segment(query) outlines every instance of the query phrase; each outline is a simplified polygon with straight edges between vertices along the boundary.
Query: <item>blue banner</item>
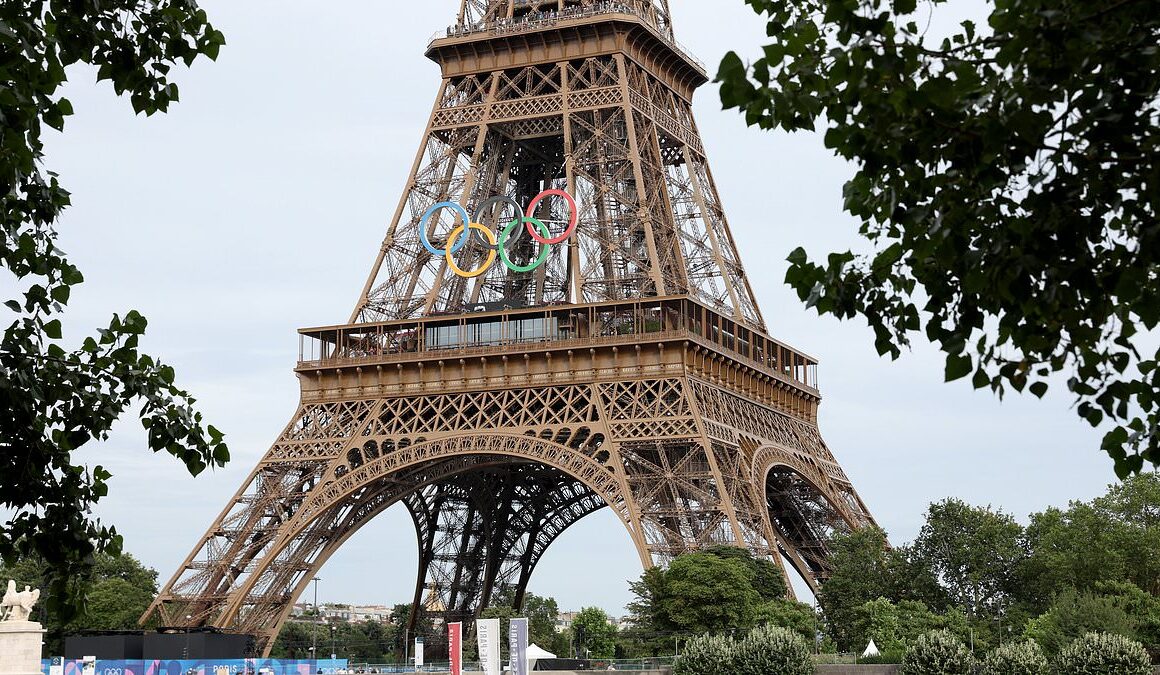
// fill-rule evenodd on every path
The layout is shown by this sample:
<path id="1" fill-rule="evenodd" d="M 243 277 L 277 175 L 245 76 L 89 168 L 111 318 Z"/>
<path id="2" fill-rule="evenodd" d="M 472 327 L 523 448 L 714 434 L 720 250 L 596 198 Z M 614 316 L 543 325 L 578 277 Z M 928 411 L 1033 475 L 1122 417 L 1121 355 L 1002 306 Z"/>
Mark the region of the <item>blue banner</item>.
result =
<path id="1" fill-rule="evenodd" d="M 529 626 L 527 618 L 514 618 L 510 620 L 509 635 L 510 675 L 528 675 L 528 659 L 527 655 L 529 638 Z"/>
<path id="2" fill-rule="evenodd" d="M 58 659 L 42 659 L 42 674 L 48 675 L 292 675 L 332 675 L 348 668 L 348 659 L 302 660 L 262 659 L 226 660 L 97 660 L 91 674 L 86 674 L 83 660 L 62 660 Z M 57 669 L 64 668 L 57 674 L 52 674 L 53 661 L 57 661 Z"/>

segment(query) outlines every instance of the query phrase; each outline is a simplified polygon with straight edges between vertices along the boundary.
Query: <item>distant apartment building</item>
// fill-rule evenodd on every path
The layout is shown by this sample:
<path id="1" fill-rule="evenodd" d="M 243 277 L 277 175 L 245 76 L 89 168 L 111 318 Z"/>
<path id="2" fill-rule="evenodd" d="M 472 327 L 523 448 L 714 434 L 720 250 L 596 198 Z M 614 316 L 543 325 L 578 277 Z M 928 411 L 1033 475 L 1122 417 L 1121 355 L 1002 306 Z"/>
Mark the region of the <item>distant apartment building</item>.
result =
<path id="1" fill-rule="evenodd" d="M 392 616 L 392 607 L 377 605 L 362 605 L 324 604 L 319 607 L 316 615 L 313 605 L 309 603 L 297 603 L 292 610 L 292 618 L 309 621 L 317 616 L 319 620 L 327 622 L 361 623 L 368 621 L 383 623 L 389 622 Z"/>
<path id="2" fill-rule="evenodd" d="M 557 616 L 555 627 L 556 633 L 562 633 L 570 631 L 573 621 L 580 612 L 576 611 L 571 611 L 567 612 L 560 612 Z M 619 630 L 627 628 L 633 625 L 630 617 L 611 617 L 607 620 L 609 624 L 615 627 Z"/>
<path id="3" fill-rule="evenodd" d="M 572 622 L 579 613 L 580 612 L 562 612 L 558 613 L 555 628 L 557 633 L 561 633 L 568 632 L 571 628 Z"/>

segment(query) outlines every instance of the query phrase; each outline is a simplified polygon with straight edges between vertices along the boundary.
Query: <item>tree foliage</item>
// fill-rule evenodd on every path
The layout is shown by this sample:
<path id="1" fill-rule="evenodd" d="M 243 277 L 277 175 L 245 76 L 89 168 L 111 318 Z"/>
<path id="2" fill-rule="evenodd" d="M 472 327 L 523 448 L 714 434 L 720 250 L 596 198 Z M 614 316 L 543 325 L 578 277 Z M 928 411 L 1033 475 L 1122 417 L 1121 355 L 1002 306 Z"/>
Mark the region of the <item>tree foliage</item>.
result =
<path id="1" fill-rule="evenodd" d="M 797 629 L 812 640 L 812 632 L 801 631 L 807 621 L 812 624 L 812 609 L 785 600 L 786 586 L 780 570 L 773 562 L 756 558 L 747 549 L 723 546 L 676 557 L 667 569 L 655 568 L 646 571 L 639 580 L 629 584 L 635 598 L 629 606 L 636 628 L 633 633 L 655 634 L 667 638 L 671 648 L 671 634 L 689 635 L 699 633 L 750 629 L 760 621 Z"/>
<path id="2" fill-rule="evenodd" d="M 1058 656 L 1055 661 L 1055 671 L 1060 675 L 1150 675 L 1153 671 L 1149 658 L 1142 645 L 1120 635 L 1101 633 L 1090 633 L 1069 644 Z"/>
<path id="3" fill-rule="evenodd" d="M 1030 622 L 1025 630 L 1025 635 L 1035 640 L 1049 655 L 1056 655 L 1075 640 L 1091 632 L 1096 632 L 1120 635 L 1129 639 L 1137 639 L 1137 620 L 1113 597 L 1069 589 L 1060 594 L 1048 611 Z"/>
<path id="4" fill-rule="evenodd" d="M 311 647 L 315 646 L 319 658 L 329 657 L 332 646 L 338 658 L 345 658 L 356 662 L 380 664 L 402 662 L 402 652 L 395 653 L 402 632 L 396 624 L 368 620 L 361 622 L 315 622 L 293 621 L 284 624 L 272 648 L 271 657 L 291 659 L 313 659 Z"/>
<path id="5" fill-rule="evenodd" d="M 681 639 L 704 633 L 736 633 L 765 625 L 791 630 L 812 646 L 820 626 L 813 607 L 787 599 L 786 583 L 780 568 L 772 561 L 758 558 L 745 548 L 718 545 L 699 552 L 678 556 L 667 568 L 651 568 L 629 586 L 635 598 L 628 608 L 632 616 L 632 625 L 622 633 L 626 650 L 640 656 L 670 654 Z"/>
<path id="6" fill-rule="evenodd" d="M 942 611 L 950 604 L 946 593 L 931 570 L 915 556 L 913 549 L 903 546 L 890 548 L 885 532 L 877 528 L 865 528 L 835 538 L 830 544 L 831 577 L 822 588 L 819 599 L 825 615 L 828 631 L 840 649 L 848 651 L 860 650 L 865 647 L 868 635 L 859 627 L 864 625 L 864 606 L 881 598 L 891 603 L 916 602 L 931 610 Z"/>
<path id="7" fill-rule="evenodd" d="M 559 613 L 558 602 L 553 598 L 540 596 L 530 593 L 525 593 L 523 608 L 519 615 L 529 619 L 529 641 L 552 651 L 559 634 L 556 630 L 556 624 Z"/>
<path id="8" fill-rule="evenodd" d="M 956 609 L 944 614 L 936 614 L 919 601 L 902 601 L 896 604 L 884 598 L 878 598 L 859 607 L 849 628 L 852 639 L 852 649 L 864 648 L 872 640 L 884 654 L 903 653 L 922 635 L 938 630 L 948 629 L 961 639 L 968 633 L 966 617 Z"/>
<path id="9" fill-rule="evenodd" d="M 37 555 L 48 565 L 49 600 L 56 612 L 76 612 L 78 592 L 92 572 L 94 552 L 117 553 L 121 543 L 116 531 L 91 517 L 91 506 L 107 494 L 110 475 L 102 466 L 86 467 L 76 454 L 93 441 L 106 439 L 113 423 L 136 404 L 152 451 L 173 454 L 194 474 L 229 459 L 219 431 L 204 427 L 191 397 L 177 386 L 173 369 L 137 349 L 148 322 L 136 311 L 114 316 L 108 325 L 70 348 L 63 341 L 61 317 L 74 289 L 84 278 L 56 246 L 56 223 L 70 196 L 43 162 L 44 127 L 61 130 L 74 109 L 60 93 L 70 66 L 87 63 L 141 114 L 164 112 L 178 97 L 178 88 L 168 77 L 173 66 L 204 56 L 215 58 L 224 40 L 193 0 L 105 0 L 98 2 L 31 0 L 0 3 L 0 79 L 5 83 L 0 102 L 0 196 L 0 265 L 7 280 L 3 310 L 14 316 L 0 338 L 0 506 L 13 514 L 0 529 L 0 557 L 11 563 L 20 555 Z"/>
<path id="10" fill-rule="evenodd" d="M 93 557 L 91 580 L 83 589 L 83 611 L 79 613 L 62 612 L 55 608 L 61 604 L 49 602 L 52 591 L 50 587 L 47 596 L 42 596 L 43 602 L 34 608 L 34 619 L 42 624 L 46 630 L 45 651 L 51 654 L 62 654 L 63 638 L 70 634 L 85 630 L 132 630 L 137 628 L 138 619 L 148 608 L 157 592 L 157 572 L 144 566 L 134 557 L 127 553 L 110 554 L 101 552 Z M 22 589 L 25 585 L 43 589 L 51 579 L 52 571 L 44 560 L 36 556 L 26 556 L 15 560 L 12 565 L 0 566 L 0 580 L 14 579 Z"/>
<path id="11" fill-rule="evenodd" d="M 968 648 L 959 638 L 949 631 L 944 630 L 927 633 L 919 637 L 907 651 L 899 670 L 900 675 L 972 675 L 975 665 L 975 660 Z"/>
<path id="12" fill-rule="evenodd" d="M 752 572 L 753 578 L 752 585 L 754 589 L 764 601 L 771 601 L 784 599 L 788 593 L 784 576 L 780 568 L 770 560 L 759 558 L 755 556 L 746 548 L 722 545 L 706 549 L 704 552 L 722 559 L 740 562 Z"/>
<path id="13" fill-rule="evenodd" d="M 1099 583 L 1129 582 L 1155 596 L 1160 596 L 1160 475 L 1153 473 L 1139 476 L 1111 487 L 1108 493 L 1089 502 L 1073 502 L 1067 510 L 1052 509 L 1033 515 L 1025 536 L 1029 555 L 1020 576 L 1026 599 L 1036 611 L 1044 611 L 1056 595 L 1070 588 L 1094 590 Z"/>
<path id="14" fill-rule="evenodd" d="M 821 625 L 814 608 L 809 605 L 791 600 L 781 599 L 763 603 L 758 609 L 756 621 L 758 626 L 771 626 L 787 629 L 799 635 L 811 645 L 815 645 Z"/>
<path id="15" fill-rule="evenodd" d="M 971 615 L 990 612 L 1011 604 L 1010 593 L 1016 585 L 1015 573 L 1027 555 L 1020 538 L 1024 530 L 1010 515 L 987 508 L 972 507 L 954 498 L 930 505 L 926 518 L 926 522 L 914 544 L 916 554 L 933 576 L 939 579 L 952 604 L 963 608 Z"/>
<path id="16" fill-rule="evenodd" d="M 1142 335 L 1160 325 L 1160 68 L 1160 15 L 1149 0 L 993 0 L 986 27 L 966 21 L 945 40 L 927 39 L 932 14 L 948 0 L 872 0 L 746 0 L 766 21 L 770 42 L 748 67 L 736 53 L 726 55 L 718 75 L 724 106 L 741 110 L 750 125 L 796 131 L 826 126 L 824 145 L 858 169 L 844 189 L 844 208 L 859 221 L 871 253 L 836 252 L 819 265 L 800 248 L 792 253 L 787 281 L 817 312 L 844 318 L 864 316 L 875 333 L 878 352 L 896 357 L 921 332 L 945 352 L 947 381 L 973 376 L 973 385 L 1003 395 L 1008 389 L 1045 396 L 1054 373 L 1065 373 L 1080 415 L 1094 426 L 1112 422 L 1102 445 L 1122 478 L 1160 460 L 1160 352 L 1144 351 Z"/>
<path id="17" fill-rule="evenodd" d="M 608 614 L 599 608 L 589 607 L 581 610 L 573 619 L 571 629 L 573 641 L 582 657 L 604 659 L 613 658 L 615 654 L 617 628 L 611 624 Z"/>
<path id="18" fill-rule="evenodd" d="M 812 644 L 794 631 L 777 626 L 765 625 L 754 628 L 741 640 L 737 642 L 731 668 L 720 672 L 728 672 L 737 675 L 765 675 L 771 673 L 782 675 L 814 675 L 816 668 L 812 655 Z"/>
<path id="19" fill-rule="evenodd" d="M 781 675 L 810 675 L 815 671 L 810 642 L 792 630 L 775 626 L 765 625 L 752 629 L 739 640 L 729 636 L 706 634 L 694 637 L 687 641 L 683 651 L 674 666 L 674 675 L 715 675 L 728 672 L 732 675 L 763 675 L 767 673 L 777 673 Z"/>
<path id="20" fill-rule="evenodd" d="M 981 675 L 1047 675 L 1049 664 L 1047 659 L 1039 645 L 1033 640 L 1011 643 L 1000 646 L 988 654 L 983 661 L 981 669 Z"/>
<path id="21" fill-rule="evenodd" d="M 754 577 L 748 566 L 736 560 L 722 558 L 708 553 L 695 553 L 679 557 L 671 563 L 664 577 L 664 593 L 659 600 L 662 612 L 671 626 L 683 630 L 695 632 L 752 627 L 756 619 L 756 611 L 763 598 L 753 587 Z"/>
<path id="22" fill-rule="evenodd" d="M 674 664 L 674 675 L 707 675 L 724 672 L 732 660 L 736 647 L 734 640 L 728 636 L 706 634 L 691 638 L 685 643 L 683 651 Z"/>
<path id="23" fill-rule="evenodd" d="M 862 650 L 871 637 L 884 651 L 893 651 L 927 629 L 946 628 L 980 648 L 992 647 L 1019 635 L 1033 636 L 1050 655 L 1090 630 L 1119 633 L 1141 641 L 1156 655 L 1160 652 L 1160 473 L 1145 473 L 1109 487 L 1107 493 L 1088 502 L 1074 502 L 1065 512 L 1054 508 L 1032 516 L 1026 529 L 1002 512 L 947 500 L 932 505 L 914 545 L 888 548 L 885 533 L 870 529 L 839 536 L 830 543 L 832 571 L 819 596 L 829 634 L 842 651 Z"/>

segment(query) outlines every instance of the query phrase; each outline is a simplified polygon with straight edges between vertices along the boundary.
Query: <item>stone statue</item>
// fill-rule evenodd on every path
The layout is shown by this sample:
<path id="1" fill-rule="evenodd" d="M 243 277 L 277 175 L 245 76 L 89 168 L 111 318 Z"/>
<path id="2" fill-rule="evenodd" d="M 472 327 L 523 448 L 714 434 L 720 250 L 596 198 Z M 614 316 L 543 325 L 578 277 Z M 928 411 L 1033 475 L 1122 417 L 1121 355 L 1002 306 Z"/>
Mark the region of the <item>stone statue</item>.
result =
<path id="1" fill-rule="evenodd" d="M 34 590 L 27 586 L 23 592 L 18 593 L 15 580 L 10 580 L 6 592 L 0 605 L 0 619 L 6 622 L 28 622 L 32 610 L 40 596 L 40 589 Z"/>

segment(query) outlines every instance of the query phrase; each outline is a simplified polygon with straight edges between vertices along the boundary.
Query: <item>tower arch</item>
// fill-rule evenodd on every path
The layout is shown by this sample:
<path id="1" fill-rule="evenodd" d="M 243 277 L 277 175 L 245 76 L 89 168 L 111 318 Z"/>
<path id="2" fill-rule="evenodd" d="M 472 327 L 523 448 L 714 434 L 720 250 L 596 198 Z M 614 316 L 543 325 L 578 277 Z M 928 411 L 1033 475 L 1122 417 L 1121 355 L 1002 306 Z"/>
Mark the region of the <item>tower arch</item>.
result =
<path id="1" fill-rule="evenodd" d="M 239 577 L 221 600 L 209 624 L 256 634 L 266 654 L 298 598 L 322 566 L 351 536 L 385 510 L 401 502 L 406 505 L 416 525 L 420 554 L 415 609 L 422 591 L 435 585 L 451 620 L 471 620 L 500 586 L 510 587 L 521 601 L 530 576 L 548 546 L 570 526 L 599 509 L 611 507 L 625 527 L 631 540 L 638 544 L 639 536 L 629 519 L 626 500 L 614 470 L 580 451 L 536 436 L 492 432 L 419 441 L 351 468 L 346 452 L 328 468 L 327 475 L 283 524 L 260 555 L 254 557 L 245 576 Z M 433 553 L 457 539 L 461 545 L 454 556 L 483 555 L 485 561 L 479 578 L 448 583 L 448 570 L 441 569 Z M 502 493 L 473 489 L 480 480 Z M 483 524 L 490 530 L 472 533 L 470 527 Z M 446 526 L 458 519 L 459 529 Z M 641 564 L 651 564 L 646 554 Z"/>
<path id="2" fill-rule="evenodd" d="M 752 466 L 751 487 L 764 507 L 763 512 L 771 537 L 790 564 L 815 593 L 829 576 L 828 543 L 834 533 L 846 533 L 872 524 L 860 499 L 848 481 L 835 481 L 816 460 L 792 449 L 775 444 L 765 444 L 755 451 Z"/>

